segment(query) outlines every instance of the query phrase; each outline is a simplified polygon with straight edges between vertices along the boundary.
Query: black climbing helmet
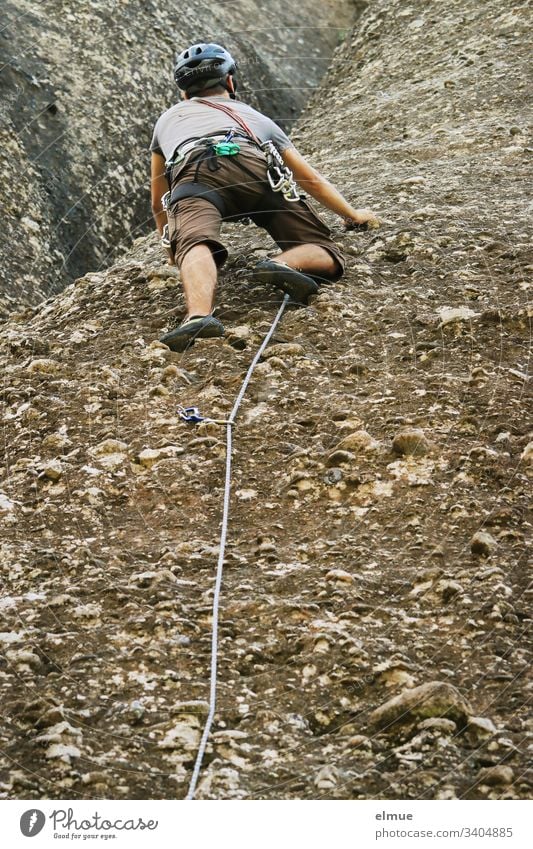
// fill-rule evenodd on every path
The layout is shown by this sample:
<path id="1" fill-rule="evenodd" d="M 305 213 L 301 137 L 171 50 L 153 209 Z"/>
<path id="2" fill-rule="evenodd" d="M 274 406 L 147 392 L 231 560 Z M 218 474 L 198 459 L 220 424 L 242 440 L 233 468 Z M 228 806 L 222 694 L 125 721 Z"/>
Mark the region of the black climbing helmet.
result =
<path id="1" fill-rule="evenodd" d="M 178 55 L 174 67 L 174 78 L 179 88 L 191 94 L 219 85 L 225 85 L 226 76 L 235 74 L 238 67 L 229 52 L 223 47 L 214 43 L 198 43 L 189 47 Z"/>

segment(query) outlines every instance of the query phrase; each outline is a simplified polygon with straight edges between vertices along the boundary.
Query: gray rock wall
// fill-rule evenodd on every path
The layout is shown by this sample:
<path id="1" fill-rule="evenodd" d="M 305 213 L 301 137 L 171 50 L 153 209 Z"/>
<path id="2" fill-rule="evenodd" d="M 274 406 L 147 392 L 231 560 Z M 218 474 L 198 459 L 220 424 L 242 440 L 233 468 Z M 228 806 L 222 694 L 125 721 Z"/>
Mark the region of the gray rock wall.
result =
<path id="1" fill-rule="evenodd" d="M 293 6 L 277 0 L 260 3 L 243 0 L 215 5 L 193 0 L 187 4 L 187 16 L 170 0 L 155 2 L 100 0 L 82 4 L 59 0 L 8 2 L 4 6 L 0 43 L 0 172 L 3 176 L 0 197 L 3 231 L 0 241 L 0 308 L 1 312 L 61 290 L 71 278 L 107 263 L 150 225 L 146 153 L 153 121 L 177 97 L 170 72 L 175 51 L 194 40 L 220 40 L 233 50 L 241 62 L 242 95 L 288 128 L 327 68 L 332 51 L 343 36 L 353 14 L 352 0 L 301 0 L 296 18 Z"/>

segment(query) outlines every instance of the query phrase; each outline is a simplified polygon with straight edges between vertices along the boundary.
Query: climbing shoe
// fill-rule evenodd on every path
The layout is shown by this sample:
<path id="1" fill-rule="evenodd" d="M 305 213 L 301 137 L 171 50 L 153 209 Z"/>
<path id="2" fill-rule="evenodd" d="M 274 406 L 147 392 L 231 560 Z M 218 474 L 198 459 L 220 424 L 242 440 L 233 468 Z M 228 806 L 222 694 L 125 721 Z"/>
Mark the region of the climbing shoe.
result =
<path id="1" fill-rule="evenodd" d="M 284 263 L 270 259 L 266 259 L 259 262 L 255 267 L 253 273 L 254 279 L 264 283 L 269 283 L 284 291 L 297 303 L 306 304 L 309 296 L 318 293 L 319 287 L 313 278 L 292 268 Z"/>
<path id="2" fill-rule="evenodd" d="M 183 351 L 191 345 L 197 338 L 207 338 L 222 337 L 224 334 L 224 328 L 221 322 L 211 315 L 205 316 L 192 316 L 184 321 L 178 328 L 169 332 L 162 337 L 160 341 L 168 346 L 171 350 L 179 352 Z"/>

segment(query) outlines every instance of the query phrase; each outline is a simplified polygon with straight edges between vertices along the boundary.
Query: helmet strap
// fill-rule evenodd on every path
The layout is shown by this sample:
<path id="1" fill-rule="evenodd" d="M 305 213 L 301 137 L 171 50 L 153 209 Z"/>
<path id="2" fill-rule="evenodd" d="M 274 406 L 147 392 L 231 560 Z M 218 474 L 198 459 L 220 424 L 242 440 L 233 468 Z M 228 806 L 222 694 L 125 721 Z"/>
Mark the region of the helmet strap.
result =
<path id="1" fill-rule="evenodd" d="M 236 93 L 238 85 L 236 80 L 233 75 L 229 75 L 229 82 L 227 81 L 224 83 L 225 87 L 229 94 L 231 99 L 234 100 L 236 99 Z"/>

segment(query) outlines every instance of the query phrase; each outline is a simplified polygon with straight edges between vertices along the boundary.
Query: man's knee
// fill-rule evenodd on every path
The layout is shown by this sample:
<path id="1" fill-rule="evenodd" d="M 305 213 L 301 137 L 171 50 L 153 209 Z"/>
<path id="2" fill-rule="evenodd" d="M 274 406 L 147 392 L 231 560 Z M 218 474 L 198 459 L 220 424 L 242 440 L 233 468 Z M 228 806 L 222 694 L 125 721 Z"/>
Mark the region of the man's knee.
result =
<path id="1" fill-rule="evenodd" d="M 190 255 L 195 251 L 198 255 L 198 259 L 200 254 L 209 251 L 217 267 L 220 268 L 226 261 L 228 257 L 228 251 L 221 243 L 206 237 L 198 237 L 193 240 L 184 240 L 180 245 L 179 241 L 174 252 L 176 264 L 180 269 L 187 258 L 195 262 L 195 257 Z"/>

